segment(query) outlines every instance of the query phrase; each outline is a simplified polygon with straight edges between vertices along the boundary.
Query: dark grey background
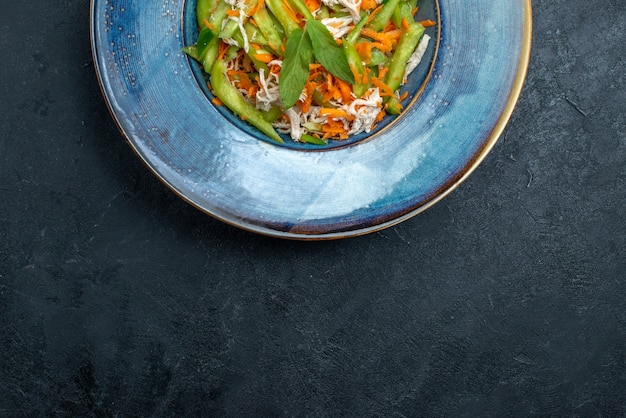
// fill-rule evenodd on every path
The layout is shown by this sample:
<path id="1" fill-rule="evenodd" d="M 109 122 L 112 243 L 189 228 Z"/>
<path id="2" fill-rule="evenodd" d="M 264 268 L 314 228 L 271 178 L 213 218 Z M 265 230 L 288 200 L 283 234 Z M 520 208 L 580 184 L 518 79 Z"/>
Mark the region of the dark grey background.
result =
<path id="1" fill-rule="evenodd" d="M 155 179 L 134 155 L 110 118 L 94 75 L 89 42 L 89 3 L 85 0 L 4 2 L 0 16 L 0 193 L 0 416 L 534 416 L 626 416 L 626 190 L 625 63 L 626 3 L 620 0 L 596 2 L 554 0 L 534 2 L 533 52 L 526 86 L 506 132 L 483 164 L 464 184 L 432 209 L 396 227 L 369 236 L 334 242 L 305 243 L 274 240 L 234 229 L 193 210 Z"/>

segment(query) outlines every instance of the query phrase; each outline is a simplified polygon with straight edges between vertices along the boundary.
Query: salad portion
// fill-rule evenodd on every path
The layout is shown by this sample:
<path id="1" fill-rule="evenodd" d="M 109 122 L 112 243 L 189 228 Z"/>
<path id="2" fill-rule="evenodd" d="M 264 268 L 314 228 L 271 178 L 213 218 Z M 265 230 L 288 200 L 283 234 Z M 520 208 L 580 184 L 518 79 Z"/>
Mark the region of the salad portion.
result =
<path id="1" fill-rule="evenodd" d="M 214 94 L 213 104 L 223 105 L 278 143 L 284 143 L 279 133 L 287 134 L 295 141 L 324 145 L 331 139 L 341 140 L 363 132 L 369 133 L 388 114 L 399 114 L 402 110 L 401 102 L 407 94 L 399 96 L 399 89 L 413 69 L 418 65 L 427 49 L 430 39 L 424 28 L 436 24 L 431 20 L 416 22 L 417 0 L 197 0 L 196 11 L 199 32 L 196 44 L 184 47 L 183 51 L 201 64 L 209 77 L 209 87 Z"/>

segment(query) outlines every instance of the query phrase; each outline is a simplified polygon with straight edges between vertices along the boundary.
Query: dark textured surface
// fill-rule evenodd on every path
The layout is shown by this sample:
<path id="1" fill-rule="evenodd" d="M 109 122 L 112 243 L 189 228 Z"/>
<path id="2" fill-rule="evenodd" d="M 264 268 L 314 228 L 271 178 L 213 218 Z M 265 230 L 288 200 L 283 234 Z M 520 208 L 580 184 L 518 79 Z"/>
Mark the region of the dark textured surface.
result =
<path id="1" fill-rule="evenodd" d="M 44 2 L 28 0 L 4 3 L 0 17 L 0 106 L 0 416 L 530 416 L 626 416 L 626 189 L 625 64 L 626 2 L 610 0 L 594 6 L 580 0 L 534 3 L 534 48 L 526 86 L 505 134 L 479 169 L 455 192 L 428 211 L 400 225 L 377 234 L 343 241 L 315 243 L 285 242 L 249 234 L 212 220 L 185 204 L 157 181 L 130 151 L 106 110 L 90 60 L 88 2 L 75 0 Z"/>

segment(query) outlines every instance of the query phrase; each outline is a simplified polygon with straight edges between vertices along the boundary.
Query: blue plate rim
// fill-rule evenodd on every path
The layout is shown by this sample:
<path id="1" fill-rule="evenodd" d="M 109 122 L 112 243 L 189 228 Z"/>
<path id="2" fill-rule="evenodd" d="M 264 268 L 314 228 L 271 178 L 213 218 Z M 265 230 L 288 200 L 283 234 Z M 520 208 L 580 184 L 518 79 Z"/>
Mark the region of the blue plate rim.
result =
<path id="1" fill-rule="evenodd" d="M 397 213 L 390 219 L 384 219 L 380 222 L 374 221 L 369 225 L 354 228 L 350 227 L 344 228 L 340 225 L 323 230 L 305 229 L 300 230 L 297 225 L 287 230 L 283 230 L 273 227 L 271 223 L 263 225 L 242 222 L 209 210 L 191 199 L 181 190 L 174 185 L 149 163 L 126 130 L 116 114 L 103 82 L 103 78 L 97 53 L 96 34 L 97 29 L 94 23 L 95 5 L 98 0 L 90 0 L 90 26 L 91 48 L 95 70 L 99 85 L 107 107 L 118 129 L 131 148 L 149 170 L 163 183 L 185 201 L 202 212 L 238 228 L 263 235 L 294 240 L 328 240 L 360 236 L 385 229 L 405 221 L 428 209 L 447 196 L 468 178 L 494 147 L 506 127 L 521 94 L 529 66 L 532 40 L 532 9 L 531 0 L 523 0 L 524 16 L 522 42 L 519 53 L 517 71 L 509 92 L 507 104 L 503 108 L 499 118 L 481 148 L 469 161 L 458 174 L 432 191 L 430 195 L 421 200 L 414 206 Z"/>

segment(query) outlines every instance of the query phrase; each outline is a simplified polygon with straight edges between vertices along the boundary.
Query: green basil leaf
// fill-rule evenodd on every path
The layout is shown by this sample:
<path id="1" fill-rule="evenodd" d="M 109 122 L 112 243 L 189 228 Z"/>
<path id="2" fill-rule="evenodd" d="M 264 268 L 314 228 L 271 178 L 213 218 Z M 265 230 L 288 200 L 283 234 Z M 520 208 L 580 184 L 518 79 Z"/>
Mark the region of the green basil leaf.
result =
<path id="1" fill-rule="evenodd" d="M 324 24 L 314 19 L 309 19 L 306 25 L 307 31 L 311 40 L 315 58 L 323 66 L 333 75 L 349 83 L 354 84 L 355 82 L 354 76 L 351 70 L 346 56 L 342 48 L 338 45 L 336 41 Z"/>
<path id="2" fill-rule="evenodd" d="M 293 107 L 299 98 L 308 78 L 309 72 L 309 65 L 312 61 L 313 51 L 310 38 L 306 32 L 299 28 L 295 28 L 289 35 L 286 43 L 284 57 L 279 77 L 279 94 L 284 107 L 289 108 Z"/>
<path id="3" fill-rule="evenodd" d="M 204 28 L 199 34 L 198 39 L 196 44 L 197 52 L 198 57 L 203 57 L 205 51 L 210 42 L 214 38 L 214 33 L 208 28 Z"/>

